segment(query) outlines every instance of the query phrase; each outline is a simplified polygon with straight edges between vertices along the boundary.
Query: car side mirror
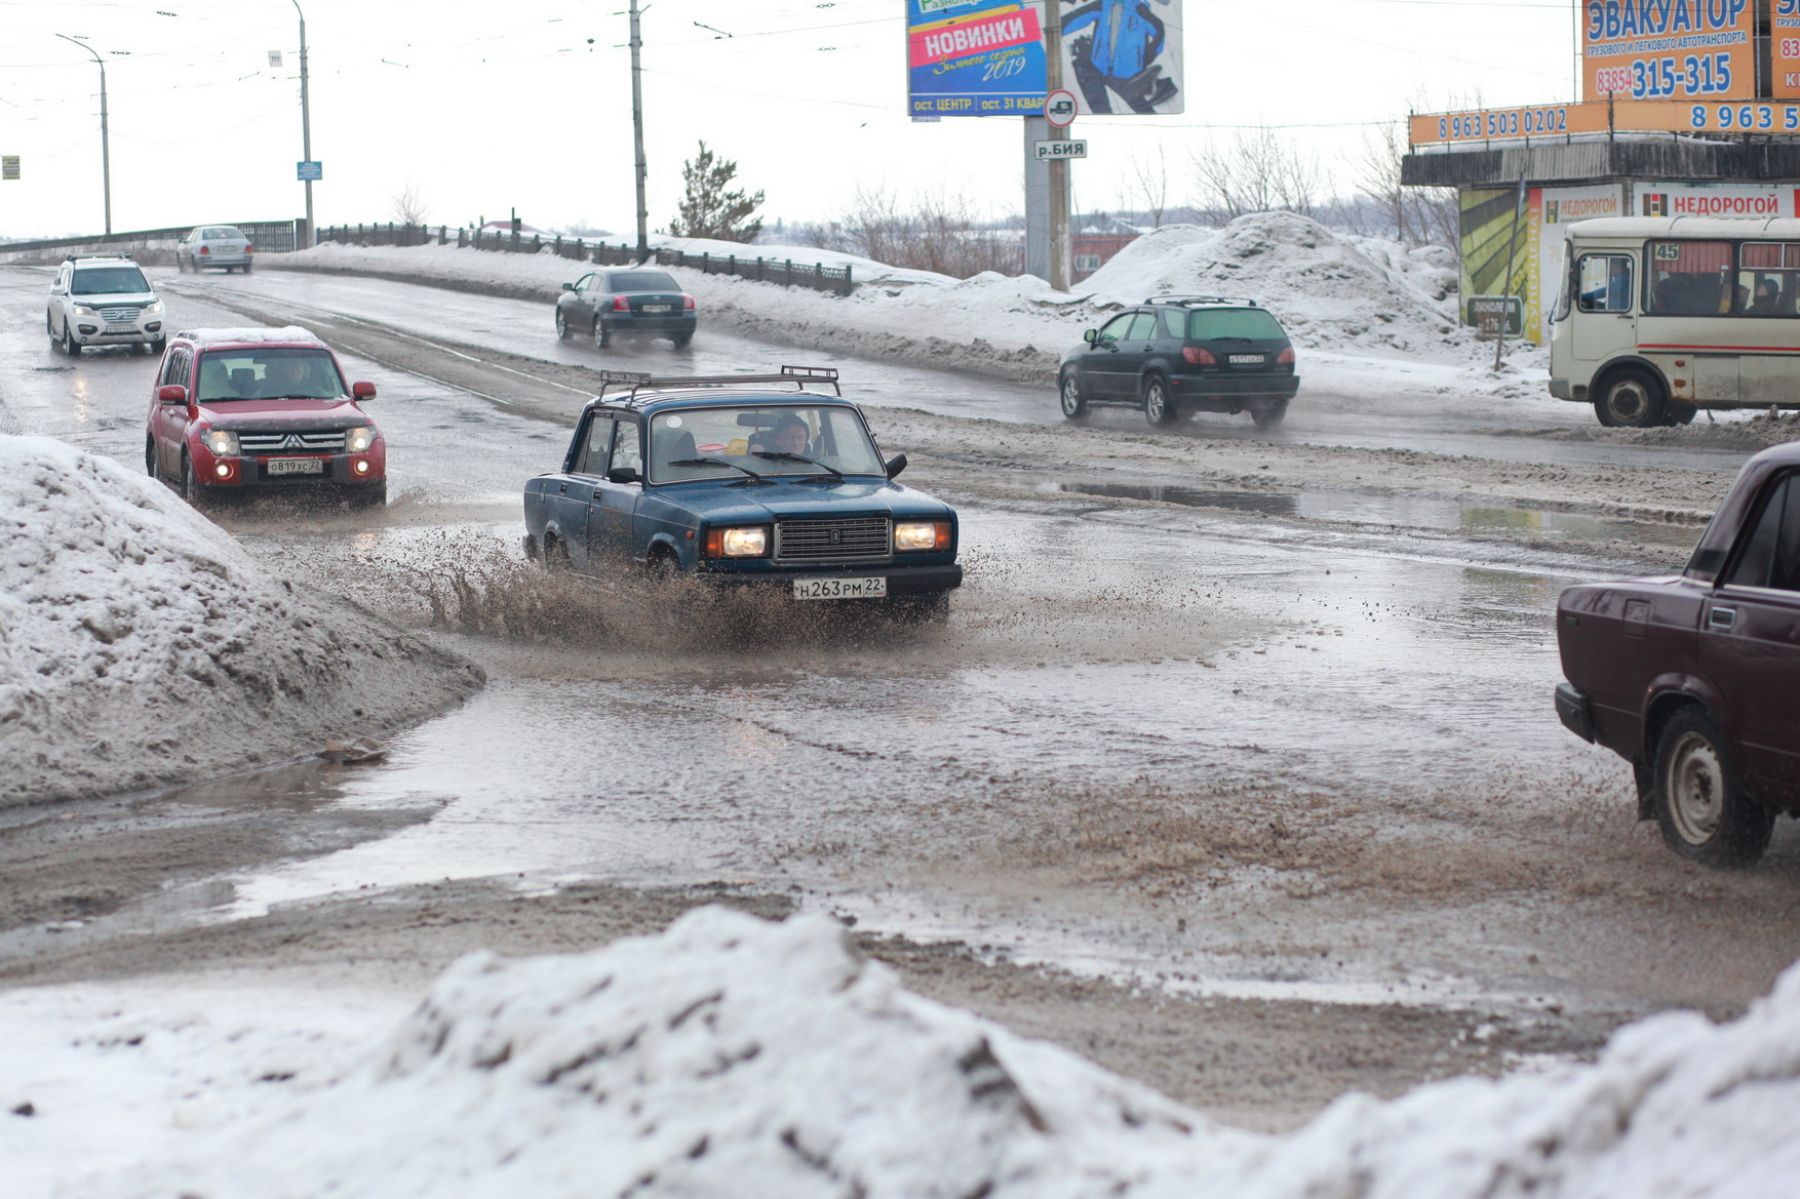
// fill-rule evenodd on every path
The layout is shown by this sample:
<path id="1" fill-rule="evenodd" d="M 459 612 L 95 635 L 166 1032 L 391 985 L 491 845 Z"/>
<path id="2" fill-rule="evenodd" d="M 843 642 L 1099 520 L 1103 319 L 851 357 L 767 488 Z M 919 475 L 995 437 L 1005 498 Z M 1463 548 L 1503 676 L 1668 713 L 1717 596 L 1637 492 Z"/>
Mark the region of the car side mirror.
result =
<path id="1" fill-rule="evenodd" d="M 564 282 L 561 286 L 562 291 L 574 291 L 575 289 L 574 284 L 570 282 Z"/>
<path id="2" fill-rule="evenodd" d="M 375 398 L 377 393 L 376 385 L 369 381 L 357 381 L 352 384 L 352 397 L 357 400 L 366 400 Z"/>
<path id="3" fill-rule="evenodd" d="M 642 479 L 639 471 L 632 467 L 616 467 L 609 470 L 606 477 L 608 481 L 617 484 L 640 483 Z"/>
<path id="4" fill-rule="evenodd" d="M 908 459 L 904 453 L 894 456 L 885 463 L 886 477 L 891 480 L 895 478 L 908 466 Z"/>
<path id="5" fill-rule="evenodd" d="M 157 396 L 158 402 L 162 404 L 185 404 L 187 400 L 187 388 L 182 385 L 163 385 L 158 389 Z"/>
<path id="6" fill-rule="evenodd" d="M 1097 330 L 1093 329 L 1086 329 L 1083 335 L 1084 341 L 1091 346 L 1097 341 Z"/>

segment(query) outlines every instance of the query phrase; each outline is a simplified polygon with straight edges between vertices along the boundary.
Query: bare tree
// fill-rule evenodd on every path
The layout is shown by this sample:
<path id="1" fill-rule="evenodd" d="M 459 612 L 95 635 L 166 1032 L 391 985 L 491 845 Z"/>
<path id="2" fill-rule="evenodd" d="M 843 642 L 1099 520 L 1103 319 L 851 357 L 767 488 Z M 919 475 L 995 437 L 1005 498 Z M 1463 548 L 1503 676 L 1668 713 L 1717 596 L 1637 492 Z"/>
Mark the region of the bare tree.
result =
<path id="1" fill-rule="evenodd" d="M 419 184 L 410 177 L 406 182 L 403 189 L 391 198 L 392 210 L 396 222 L 407 225 L 423 224 L 427 213 Z"/>
<path id="2" fill-rule="evenodd" d="M 851 253 L 893 266 L 930 271 L 965 278 L 984 271 L 1017 272 L 1022 266 L 1022 242 L 998 223 L 981 218 L 966 197 L 940 192 L 928 193 L 912 205 L 904 205 L 886 188 L 858 188 L 851 209 L 840 220 L 804 227 L 799 233 L 804 244 Z"/>
<path id="3" fill-rule="evenodd" d="M 1271 129 L 1239 134 L 1229 145 L 1210 144 L 1192 157 L 1201 192 L 1214 212 L 1229 220 L 1250 212 L 1285 210 L 1312 215 L 1323 183 L 1316 158 L 1283 141 Z"/>
<path id="4" fill-rule="evenodd" d="M 1160 229 L 1168 204 L 1169 181 L 1165 151 L 1159 140 L 1154 162 L 1144 160 L 1133 154 L 1129 164 L 1137 195 L 1150 219 L 1153 229 Z"/>
<path id="5" fill-rule="evenodd" d="M 1353 165 L 1358 189 L 1380 207 L 1386 227 L 1381 233 L 1412 245 L 1440 244 L 1454 249 L 1460 236 L 1460 217 L 1455 189 L 1406 186 L 1401 181 L 1401 160 L 1408 149 L 1401 139 L 1398 123 L 1385 124 L 1365 136 L 1361 152 Z"/>

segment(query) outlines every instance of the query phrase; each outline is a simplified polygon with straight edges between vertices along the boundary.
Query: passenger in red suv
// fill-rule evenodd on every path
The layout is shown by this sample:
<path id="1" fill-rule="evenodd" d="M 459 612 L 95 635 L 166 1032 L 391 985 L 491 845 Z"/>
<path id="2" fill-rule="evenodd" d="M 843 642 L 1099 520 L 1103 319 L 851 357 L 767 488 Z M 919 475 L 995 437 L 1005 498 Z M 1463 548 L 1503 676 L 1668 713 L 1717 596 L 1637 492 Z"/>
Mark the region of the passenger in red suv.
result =
<path id="1" fill-rule="evenodd" d="M 303 328 L 278 329 L 227 329 L 181 332 L 171 338 L 159 372 L 146 427 L 146 467 L 153 476 L 178 481 L 190 502 L 254 489 L 333 488 L 357 505 L 385 504 L 385 441 L 358 403 L 375 395 L 374 384 L 361 381 L 348 386 L 333 351 Z"/>

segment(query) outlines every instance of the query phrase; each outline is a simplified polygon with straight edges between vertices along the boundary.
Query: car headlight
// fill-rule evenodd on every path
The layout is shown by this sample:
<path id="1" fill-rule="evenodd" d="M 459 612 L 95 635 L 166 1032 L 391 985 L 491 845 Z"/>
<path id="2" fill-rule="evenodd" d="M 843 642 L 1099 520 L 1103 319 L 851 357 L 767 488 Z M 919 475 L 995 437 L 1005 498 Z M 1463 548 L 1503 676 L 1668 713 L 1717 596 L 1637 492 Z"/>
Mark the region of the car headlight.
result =
<path id="1" fill-rule="evenodd" d="M 347 433 L 346 448 L 349 453 L 363 453 L 368 451 L 376 438 L 376 430 L 371 426 L 351 428 Z"/>
<path id="2" fill-rule="evenodd" d="M 157 316 L 162 314 L 164 310 L 164 304 L 160 301 L 155 301 L 145 306 L 141 313 L 145 316 Z"/>
<path id="3" fill-rule="evenodd" d="M 707 556 L 715 558 L 753 558 L 767 556 L 769 549 L 769 530 L 767 526 L 745 526 L 712 529 L 708 531 L 706 543 Z"/>
<path id="4" fill-rule="evenodd" d="M 206 446 L 215 456 L 224 457 L 238 456 L 239 452 L 239 441 L 236 432 L 212 428 L 203 435 L 203 441 Z"/>
<path id="5" fill-rule="evenodd" d="M 84 316 L 93 317 L 98 315 L 98 312 L 90 306 L 79 304 L 73 306 L 73 313 L 78 316 Z"/>
<path id="6" fill-rule="evenodd" d="M 924 551 L 948 549 L 950 544 L 950 523 L 945 521 L 895 523 L 894 532 L 894 547 L 896 551 Z"/>

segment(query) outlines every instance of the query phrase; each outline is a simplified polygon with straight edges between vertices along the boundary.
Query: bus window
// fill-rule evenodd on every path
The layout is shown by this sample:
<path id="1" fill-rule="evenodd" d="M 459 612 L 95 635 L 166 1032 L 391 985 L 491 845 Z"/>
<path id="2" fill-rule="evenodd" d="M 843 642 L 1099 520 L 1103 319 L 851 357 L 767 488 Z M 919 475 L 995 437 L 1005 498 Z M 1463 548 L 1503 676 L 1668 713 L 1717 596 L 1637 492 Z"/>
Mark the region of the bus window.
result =
<path id="1" fill-rule="evenodd" d="M 1737 304 L 1737 287 L 1732 284 L 1733 256 L 1731 243 L 1723 241 L 1662 241 L 1649 243 L 1651 282 L 1645 311 L 1655 314 L 1691 315 L 1726 314 L 1749 305 L 1749 288 L 1744 288 L 1742 307 Z"/>
<path id="2" fill-rule="evenodd" d="M 1796 314 L 1796 299 L 1800 285 L 1800 243 L 1745 243 L 1739 247 L 1738 284 L 1749 297 L 1745 312 L 1751 315 L 1792 316 Z"/>
<path id="3" fill-rule="evenodd" d="M 1581 312 L 1623 313 L 1630 311 L 1632 294 L 1632 260 L 1629 255 L 1617 254 L 1612 255 L 1588 254 L 1579 259 L 1577 287 L 1579 308 Z"/>

